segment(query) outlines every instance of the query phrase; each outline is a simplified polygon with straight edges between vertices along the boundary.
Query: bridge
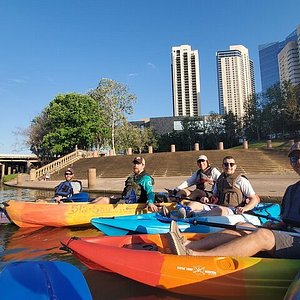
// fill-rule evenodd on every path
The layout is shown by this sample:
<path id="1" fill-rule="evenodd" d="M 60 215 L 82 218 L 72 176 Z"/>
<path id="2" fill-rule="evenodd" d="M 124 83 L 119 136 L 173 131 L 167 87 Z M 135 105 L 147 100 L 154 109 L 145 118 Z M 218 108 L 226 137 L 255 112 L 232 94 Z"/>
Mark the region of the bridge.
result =
<path id="1" fill-rule="evenodd" d="M 31 168 L 35 167 L 40 165 L 40 162 L 37 156 L 33 154 L 0 154 L 0 178 L 1 178 L 5 175 L 7 175 L 17 173 L 28 173 Z"/>

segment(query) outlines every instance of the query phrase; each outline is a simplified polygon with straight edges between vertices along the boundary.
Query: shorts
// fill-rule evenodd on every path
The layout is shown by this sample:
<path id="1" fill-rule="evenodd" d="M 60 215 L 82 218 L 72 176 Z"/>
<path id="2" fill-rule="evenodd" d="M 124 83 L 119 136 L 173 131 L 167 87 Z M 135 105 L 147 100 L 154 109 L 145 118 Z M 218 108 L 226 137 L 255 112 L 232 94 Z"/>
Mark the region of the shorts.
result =
<path id="1" fill-rule="evenodd" d="M 272 256 L 279 258 L 295 258 L 300 259 L 300 237 L 294 237 L 286 233 L 278 231 L 273 230 L 272 232 L 273 232 L 275 239 L 275 249 L 273 253 L 272 251 Z"/>

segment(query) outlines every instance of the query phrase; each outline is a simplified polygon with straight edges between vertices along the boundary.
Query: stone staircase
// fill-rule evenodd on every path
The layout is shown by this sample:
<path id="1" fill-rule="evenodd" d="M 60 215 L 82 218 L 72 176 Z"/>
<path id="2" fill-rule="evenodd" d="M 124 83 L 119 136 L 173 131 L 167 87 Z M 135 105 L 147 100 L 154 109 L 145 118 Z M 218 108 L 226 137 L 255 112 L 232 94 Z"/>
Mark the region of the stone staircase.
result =
<path id="1" fill-rule="evenodd" d="M 229 149 L 227 150 L 210 150 L 200 151 L 170 152 L 147 154 L 142 155 L 146 161 L 146 169 L 148 173 L 155 177 L 189 176 L 197 169 L 196 160 L 200 154 L 206 154 L 212 165 L 218 167 L 221 171 L 222 158 L 228 155 L 233 156 L 237 163 L 237 171 L 245 174 L 268 173 L 276 174 L 289 173 L 293 172 L 289 164 L 287 156 L 287 150 L 265 149 Z M 132 161 L 135 155 L 123 155 L 119 156 L 113 156 L 89 158 L 83 158 L 75 162 L 71 165 L 74 169 L 75 173 L 77 179 L 87 179 L 87 173 L 89 168 L 96 168 L 97 177 L 110 178 L 125 178 L 131 173 L 132 167 Z M 51 180 L 59 180 L 63 179 L 64 169 L 63 169 L 52 174 Z"/>

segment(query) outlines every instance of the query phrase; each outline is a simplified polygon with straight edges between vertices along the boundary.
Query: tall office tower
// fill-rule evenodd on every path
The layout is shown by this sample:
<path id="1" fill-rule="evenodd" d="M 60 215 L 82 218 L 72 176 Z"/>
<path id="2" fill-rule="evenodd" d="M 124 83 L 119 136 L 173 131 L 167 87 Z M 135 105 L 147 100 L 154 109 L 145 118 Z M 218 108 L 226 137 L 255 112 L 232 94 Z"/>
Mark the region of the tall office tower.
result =
<path id="1" fill-rule="evenodd" d="M 172 47 L 172 81 L 173 103 L 173 116 L 200 116 L 200 84 L 199 63 L 198 50 L 192 50 L 190 45 L 182 45 L 177 47 Z"/>
<path id="2" fill-rule="evenodd" d="M 298 43 L 293 41 L 291 42 L 290 42 L 282 49 L 278 55 L 279 74 L 280 76 L 280 84 L 283 84 L 284 81 L 290 81 L 294 85 L 300 84 L 300 63 L 299 50 Z"/>
<path id="3" fill-rule="evenodd" d="M 244 116 L 244 104 L 248 97 L 255 93 L 254 74 L 253 61 L 249 59 L 248 49 L 241 45 L 233 45 L 227 50 L 217 52 L 217 73 L 218 81 L 219 103 L 219 110 L 221 115 L 231 111 L 236 115 L 240 117 Z"/>
<path id="4" fill-rule="evenodd" d="M 267 89 L 276 84 L 280 82 L 279 70 L 278 61 L 278 54 L 288 43 L 293 41 L 297 43 L 297 30 L 295 30 L 285 38 L 285 40 L 278 42 L 274 42 L 262 45 L 259 45 L 258 50 L 259 48 L 259 56 L 260 66 L 261 80 L 262 92 L 265 93 Z"/>

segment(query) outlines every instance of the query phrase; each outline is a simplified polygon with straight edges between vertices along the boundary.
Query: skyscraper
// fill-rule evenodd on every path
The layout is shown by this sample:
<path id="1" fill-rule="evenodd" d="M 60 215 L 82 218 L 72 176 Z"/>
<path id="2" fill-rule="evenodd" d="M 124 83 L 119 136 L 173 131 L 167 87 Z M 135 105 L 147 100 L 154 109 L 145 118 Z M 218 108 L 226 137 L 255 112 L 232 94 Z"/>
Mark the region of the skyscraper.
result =
<path id="1" fill-rule="evenodd" d="M 300 84 L 300 26 L 298 26 L 296 36 L 297 34 L 297 40 L 288 42 L 283 49 L 279 52 L 278 57 L 279 73 L 280 81 L 281 85 L 284 81 L 290 81 L 294 85 Z"/>
<path id="2" fill-rule="evenodd" d="M 267 89 L 276 84 L 280 82 L 279 70 L 278 61 L 278 54 L 288 43 L 293 41 L 297 43 L 297 30 L 295 30 L 285 38 L 285 40 L 278 42 L 274 42 L 266 44 L 260 45 L 258 46 L 259 52 L 260 70 L 261 76 L 261 80 L 262 92 L 265 93 Z"/>
<path id="3" fill-rule="evenodd" d="M 192 50 L 190 45 L 182 45 L 177 47 L 172 47 L 172 81 L 173 103 L 173 116 L 200 116 L 200 86 L 199 63 L 198 50 Z"/>
<path id="4" fill-rule="evenodd" d="M 253 61 L 249 59 L 248 49 L 242 45 L 234 45 L 229 47 L 229 50 L 221 51 L 217 51 L 217 72 L 218 82 L 219 104 L 219 110 L 220 114 L 224 114 L 230 111 L 241 118 L 244 114 L 244 104 L 248 97 L 255 93 Z"/>

